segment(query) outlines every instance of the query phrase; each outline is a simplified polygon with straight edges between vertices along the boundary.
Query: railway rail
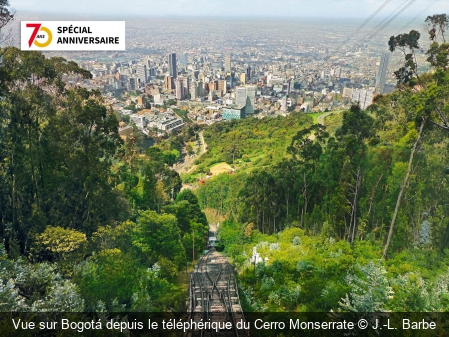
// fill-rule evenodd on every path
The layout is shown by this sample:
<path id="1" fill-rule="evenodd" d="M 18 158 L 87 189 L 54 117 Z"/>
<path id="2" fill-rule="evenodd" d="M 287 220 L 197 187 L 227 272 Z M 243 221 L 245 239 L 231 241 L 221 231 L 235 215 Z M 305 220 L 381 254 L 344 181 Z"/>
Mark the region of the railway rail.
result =
<path id="1" fill-rule="evenodd" d="M 232 322 L 232 329 L 216 331 L 212 329 L 208 330 L 193 330 L 186 334 L 188 337 L 193 336 L 247 336 L 247 330 L 239 329 L 237 323 L 245 320 L 241 306 L 233 268 L 224 256 L 215 250 L 214 246 L 210 244 L 208 253 L 202 256 L 195 267 L 190 279 L 189 298 L 189 318 L 196 322 Z M 215 242 L 214 234 L 212 231 L 209 235 L 209 242 Z"/>

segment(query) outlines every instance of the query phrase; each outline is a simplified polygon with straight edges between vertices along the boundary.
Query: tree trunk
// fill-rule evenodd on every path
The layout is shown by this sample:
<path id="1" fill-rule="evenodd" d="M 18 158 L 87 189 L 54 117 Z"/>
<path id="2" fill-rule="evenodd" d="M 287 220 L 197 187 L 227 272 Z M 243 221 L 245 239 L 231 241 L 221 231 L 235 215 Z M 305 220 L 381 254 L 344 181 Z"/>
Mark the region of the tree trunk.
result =
<path id="1" fill-rule="evenodd" d="M 375 193 L 380 182 L 383 176 L 383 174 L 381 174 L 376 184 L 373 188 L 371 193 L 369 207 L 367 214 L 367 218 L 369 217 L 371 212 L 374 201 L 374 199 Z"/>
<path id="2" fill-rule="evenodd" d="M 392 237 L 395 223 L 404 191 L 408 181 L 411 172 L 413 159 L 423 133 L 424 128 L 427 121 L 429 117 L 424 117 L 419 130 L 418 136 L 412 148 L 408 164 L 408 167 L 404 179 L 401 184 L 395 208 L 391 222 L 389 231 L 386 243 L 383 252 L 383 256 L 386 260 L 387 256 L 389 247 Z"/>
<path id="3" fill-rule="evenodd" d="M 351 209 L 351 217 L 350 230 L 352 225 L 352 233 L 350 233 L 350 240 L 351 246 L 354 242 L 354 239 L 356 234 L 357 220 L 357 209 L 359 192 L 361 184 L 361 180 L 362 176 L 361 172 L 361 168 L 359 165 L 357 172 L 356 181 L 355 186 L 354 197 Z"/>
<path id="4" fill-rule="evenodd" d="M 306 174 L 307 173 L 303 172 L 303 180 L 304 184 L 303 191 L 303 207 L 301 213 L 301 227 L 305 226 L 304 225 L 304 218 L 307 211 L 308 202 L 307 197 L 307 187 L 308 187 L 306 179 Z"/>

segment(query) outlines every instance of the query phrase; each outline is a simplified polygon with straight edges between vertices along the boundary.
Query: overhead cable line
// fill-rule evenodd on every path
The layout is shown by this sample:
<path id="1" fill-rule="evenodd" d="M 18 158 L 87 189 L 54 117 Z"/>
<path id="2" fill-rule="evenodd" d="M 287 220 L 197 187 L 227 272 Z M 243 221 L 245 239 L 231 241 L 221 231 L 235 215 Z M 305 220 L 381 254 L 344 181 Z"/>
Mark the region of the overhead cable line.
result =
<path id="1" fill-rule="evenodd" d="M 387 5 L 391 0 L 387 0 L 368 18 L 348 37 L 335 49 L 334 53 L 336 52 L 343 46 L 354 36 L 367 24 Z"/>
<path id="2" fill-rule="evenodd" d="M 362 40 L 363 41 L 367 41 L 371 35 L 379 29 L 396 14 L 398 10 L 407 4 L 410 0 L 404 0 L 402 4 L 395 10 L 392 12 L 374 27 L 372 31 L 365 36 Z"/>
<path id="3" fill-rule="evenodd" d="M 430 4 L 423 10 L 412 19 L 408 22 L 400 29 L 396 35 L 400 34 L 413 22 L 417 19 L 424 13 L 439 1 L 440 0 L 436 0 Z"/>
<path id="4" fill-rule="evenodd" d="M 364 44 L 368 42 L 381 31 L 385 28 L 398 16 L 405 10 L 413 4 L 416 0 L 408 0 L 408 2 L 404 3 L 396 10 L 392 16 L 391 15 L 382 21 L 380 25 L 378 25 L 379 27 L 372 32 L 361 42 L 353 49 L 356 50 L 362 46 Z"/>

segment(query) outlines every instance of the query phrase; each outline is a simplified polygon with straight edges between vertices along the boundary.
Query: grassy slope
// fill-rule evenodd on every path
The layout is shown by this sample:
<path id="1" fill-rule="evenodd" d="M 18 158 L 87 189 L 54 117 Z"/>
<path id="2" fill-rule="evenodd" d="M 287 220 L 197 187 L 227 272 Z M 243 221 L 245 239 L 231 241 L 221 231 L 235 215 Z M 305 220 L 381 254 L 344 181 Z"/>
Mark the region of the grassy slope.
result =
<path id="1" fill-rule="evenodd" d="M 235 157 L 234 165 L 237 170 L 248 171 L 258 167 L 268 167 L 280 162 L 283 158 L 288 157 L 286 150 L 290 143 L 292 138 L 299 131 L 304 128 L 317 123 L 318 116 L 325 114 L 321 112 L 312 114 L 293 114 L 287 117 L 265 118 L 261 120 L 255 119 L 249 119 L 232 122 L 224 122 L 213 125 L 204 131 L 205 139 L 208 146 L 208 153 L 201 157 L 196 170 L 191 175 L 192 178 L 197 176 L 201 172 L 206 173 L 213 166 L 226 161 L 232 166 L 232 155 L 229 154 L 235 147 L 240 154 Z M 337 128 L 341 123 L 342 115 L 339 111 L 325 118 L 324 123 L 328 128 L 330 133 L 334 133 Z"/>
<path id="2" fill-rule="evenodd" d="M 257 167 L 264 167 L 273 165 L 280 161 L 287 156 L 286 150 L 290 143 L 293 136 L 300 130 L 313 124 L 313 120 L 311 116 L 302 114 L 293 114 L 287 117 L 267 118 L 260 120 L 254 118 L 230 122 L 223 122 L 215 124 L 208 128 L 204 132 L 205 140 L 208 145 L 208 152 L 201 158 L 197 169 L 195 173 L 201 172 L 207 172 L 210 168 L 218 163 L 225 162 L 232 164 L 232 152 L 235 148 L 237 153 L 234 163 L 235 169 L 245 170 Z"/>

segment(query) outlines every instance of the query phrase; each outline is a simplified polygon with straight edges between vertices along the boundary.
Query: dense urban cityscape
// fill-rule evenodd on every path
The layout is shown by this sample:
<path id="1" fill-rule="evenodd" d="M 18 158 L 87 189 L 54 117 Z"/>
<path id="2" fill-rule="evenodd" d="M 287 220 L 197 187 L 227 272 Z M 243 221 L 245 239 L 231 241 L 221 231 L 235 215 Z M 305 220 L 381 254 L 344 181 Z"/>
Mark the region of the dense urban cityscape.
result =
<path id="1" fill-rule="evenodd" d="M 98 89 L 104 94 L 107 104 L 121 115 L 129 116 L 138 128 L 147 134 L 149 128 L 162 133 L 177 129 L 184 125 L 180 116 L 175 113 L 172 108 L 184 110 L 188 119 L 200 124 L 210 124 L 216 121 L 252 117 L 285 116 L 292 111 L 302 111 L 306 113 L 321 112 L 347 109 L 352 102 L 358 101 L 364 110 L 370 105 L 375 95 L 393 91 L 397 82 L 393 72 L 398 66 L 403 55 L 389 52 L 386 42 L 389 36 L 402 27 L 410 29 L 415 24 L 414 20 L 404 19 L 379 31 L 375 30 L 384 20 L 340 48 L 340 44 L 356 28 L 356 23 L 337 19 L 324 23 L 317 19 L 288 19 L 280 21 L 272 19 L 232 19 L 214 20 L 202 18 L 174 18 L 135 19 L 127 21 L 127 51 L 123 53 L 75 52 L 57 54 L 74 60 L 93 75 L 93 79 L 80 82 L 75 79 L 67 79 L 72 83 L 91 89 Z M 426 71 L 425 55 L 419 55 L 420 70 Z M 122 122 L 121 133 L 126 135 L 131 127 Z M 208 31 L 204 31 L 204 27 L 213 27 Z"/>

